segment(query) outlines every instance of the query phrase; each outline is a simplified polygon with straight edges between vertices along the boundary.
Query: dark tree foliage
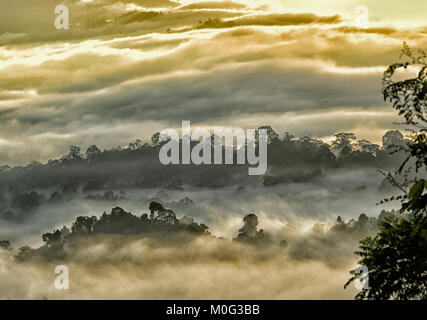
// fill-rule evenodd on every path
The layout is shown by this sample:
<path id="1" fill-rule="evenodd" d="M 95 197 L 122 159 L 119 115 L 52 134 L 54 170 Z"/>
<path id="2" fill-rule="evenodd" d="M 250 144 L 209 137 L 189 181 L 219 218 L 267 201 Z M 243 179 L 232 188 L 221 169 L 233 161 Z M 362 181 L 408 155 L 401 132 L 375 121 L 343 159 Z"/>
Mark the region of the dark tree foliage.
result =
<path id="1" fill-rule="evenodd" d="M 149 218 L 146 212 L 139 217 L 119 207 L 114 207 L 108 215 L 105 211 L 99 218 L 95 217 L 81 216 L 77 217 L 70 230 L 65 227 L 61 230 L 55 230 L 51 233 L 46 233 L 42 235 L 43 242 L 45 242 L 46 247 L 52 247 L 57 248 L 62 246 L 71 237 L 89 236 L 99 234 L 113 234 L 151 236 L 165 235 L 177 232 L 189 232 L 193 234 L 207 234 L 208 227 L 203 224 L 199 224 L 195 222 L 190 218 L 186 217 L 178 219 L 173 211 L 165 208 L 162 204 L 155 202 L 151 202 L 149 208 L 151 213 Z"/>
<path id="2" fill-rule="evenodd" d="M 338 168 L 372 168 L 386 170 L 397 166 L 406 158 L 403 151 L 390 155 L 391 145 L 405 146 L 405 141 L 402 134 L 396 130 L 387 132 L 383 137 L 384 145 L 381 147 L 366 140 L 357 141 L 353 133 L 339 133 L 331 145 L 309 136 L 298 138 L 286 132 L 281 136 L 269 126 L 263 126 L 259 129 L 267 129 L 268 137 L 268 172 L 262 177 L 247 175 L 248 165 L 163 165 L 158 160 L 159 150 L 164 142 L 159 142 L 159 134 L 154 134 L 150 144 L 137 140 L 125 148 L 118 147 L 103 151 L 93 144 L 83 154 L 78 146 L 71 146 L 69 152 L 61 158 L 41 164 L 34 161 L 24 167 L 0 166 L 0 219 L 15 223 L 23 222 L 45 204 L 51 204 L 72 201 L 81 196 L 89 201 L 110 201 L 125 200 L 125 194 L 116 192 L 120 190 L 155 188 L 166 190 L 183 191 L 187 186 L 215 188 L 236 185 L 246 185 L 262 183 L 266 186 L 298 182 L 307 182 Z M 237 152 L 235 148 L 233 158 L 237 159 Z M 52 192 L 45 196 L 40 192 Z M 198 143 L 193 140 L 192 147 Z M 94 190 L 101 193 L 93 194 Z"/>
<path id="3" fill-rule="evenodd" d="M 155 214 L 150 218 L 146 212 L 139 217 L 119 207 L 113 208 L 110 213 L 104 212 L 99 218 L 95 217 L 81 216 L 76 218 L 72 225 L 71 230 L 64 226 L 61 230 L 55 230 L 50 233 L 46 233 L 42 235 L 44 245 L 36 249 L 26 246 L 19 248 L 19 252 L 16 256 L 16 260 L 23 261 L 34 258 L 38 259 L 41 258 L 48 260 L 64 260 L 70 252 L 65 247 L 74 247 L 79 240 L 91 237 L 110 235 L 132 236 L 137 236 L 143 238 L 155 238 L 180 237 L 180 241 L 191 239 L 198 236 L 210 235 L 209 228 L 204 224 L 195 222 L 192 218 L 184 217 L 180 219 L 176 217 L 174 211 L 164 208 L 160 203 L 152 202 L 149 207 Z M 11 248 L 9 241 L 0 241 L 0 248 Z"/>
<path id="4" fill-rule="evenodd" d="M 31 163 L 24 167 L 0 167 L 1 192 L 12 190 L 17 197 L 40 188 L 60 188 L 56 192 L 68 193 L 65 199 L 69 200 L 80 190 L 87 192 L 94 190 L 111 190 L 137 188 L 157 188 L 162 187 L 167 189 L 182 190 L 185 185 L 211 187 L 244 184 L 256 181 L 256 177 L 248 177 L 247 173 L 248 165 L 215 165 L 199 166 L 191 164 L 185 165 L 163 166 L 158 159 L 159 150 L 164 142 L 159 142 L 155 133 L 150 144 L 137 140 L 125 148 L 118 147 L 102 151 L 95 145 L 90 146 L 83 155 L 78 146 L 71 146 L 69 153 L 58 159 L 49 160 L 46 164 L 37 164 Z M 292 172 L 296 169 L 303 170 L 324 170 L 340 167 L 370 167 L 385 169 L 395 165 L 400 161 L 398 156 L 391 157 L 386 149 L 374 144 L 368 143 L 364 139 L 358 144 L 353 133 L 338 133 L 332 146 L 308 136 L 297 138 L 285 132 L 281 138 L 270 126 L 263 126 L 268 132 L 268 165 L 269 171 L 278 172 L 286 170 Z M 237 149 L 232 157 L 237 158 Z M 198 142 L 192 142 L 193 147 Z"/>
<path id="5" fill-rule="evenodd" d="M 410 220 L 399 218 L 386 219 L 385 221 L 380 222 L 380 232 L 374 237 L 369 237 L 361 241 L 360 250 L 356 252 L 362 259 L 359 263 L 366 266 L 369 271 L 369 289 L 362 289 L 357 295 L 355 299 L 427 299 L 427 215 L 417 215 L 414 219 Z M 346 285 L 356 279 L 357 275 L 352 271 L 353 276 Z"/>
<path id="6" fill-rule="evenodd" d="M 416 169 L 427 165 L 427 117 L 426 113 L 427 109 L 427 68 L 426 53 L 422 50 L 418 50 L 418 55 L 414 53 L 405 41 L 403 45 L 402 55 L 408 60 L 391 65 L 384 73 L 383 82 L 383 90 L 384 100 L 393 104 L 393 106 L 405 119 L 406 124 L 414 126 L 419 131 L 413 131 L 414 135 L 411 143 L 407 148 L 409 155 L 399 170 L 400 172 L 408 160 L 412 157 L 416 160 Z M 409 66 L 418 67 L 419 71 L 416 78 L 399 81 L 394 81 L 393 78 L 397 70 L 402 68 L 407 69 Z"/>
<path id="7" fill-rule="evenodd" d="M 418 50 L 418 55 L 414 54 L 406 42 L 403 45 L 402 55 L 408 60 L 390 65 L 384 73 L 383 80 L 383 92 L 384 100 L 391 102 L 393 106 L 405 119 L 407 124 L 417 124 L 421 121 L 425 123 L 427 121 L 425 112 L 427 95 L 426 80 L 427 71 L 426 54 L 423 50 Z M 398 69 L 402 68 L 406 69 L 410 66 L 414 66 L 419 67 L 419 71 L 417 77 L 412 79 L 408 79 L 403 81 L 394 81 L 393 77 Z"/>
<path id="8" fill-rule="evenodd" d="M 71 230 L 73 234 L 89 234 L 93 233 L 95 222 L 96 224 L 97 218 L 94 216 L 90 217 L 84 216 L 79 216 L 81 217 L 77 217 L 76 221 L 73 224 Z"/>
<path id="9" fill-rule="evenodd" d="M 251 244 L 258 245 L 267 245 L 273 243 L 269 235 L 265 233 L 263 229 L 258 230 L 257 225 L 258 227 L 258 217 L 254 214 L 247 214 L 243 219 L 244 225 L 239 231 L 238 237 L 233 240 Z"/>
<path id="10" fill-rule="evenodd" d="M 374 237 L 369 237 L 361 241 L 360 250 L 354 253 L 361 257 L 359 264 L 367 267 L 369 271 L 369 284 L 357 294 L 356 299 L 427 299 L 427 180 L 420 178 L 416 178 L 411 181 L 407 181 L 407 169 L 404 183 L 398 183 L 390 172 L 386 175 L 392 185 L 400 189 L 403 195 L 388 200 L 401 200 L 400 216 L 388 218 L 379 223 L 379 233 Z M 411 126 L 413 134 L 411 143 L 394 147 L 405 151 L 409 154 L 395 174 L 401 174 L 410 159 L 414 159 L 416 172 L 420 175 L 426 175 L 427 156 L 426 131 L 427 90 L 426 73 L 427 68 L 425 51 L 419 50 L 416 56 L 404 41 L 403 55 L 410 61 L 393 64 L 384 72 L 383 89 L 384 99 L 391 102 L 393 106 L 405 119 L 405 124 Z M 398 68 L 407 68 L 412 65 L 420 69 L 416 78 L 395 82 L 392 78 Z M 345 288 L 357 278 L 356 270 L 349 272 L 354 276 L 345 284 Z"/>
<path id="11" fill-rule="evenodd" d="M 46 233 L 42 235 L 42 239 L 45 244 L 49 247 L 56 246 L 62 244 L 63 237 L 61 231 L 57 230 L 53 231 L 55 232 L 50 233 Z"/>
<path id="12" fill-rule="evenodd" d="M 0 243 L 0 249 L 11 250 L 12 250 L 12 247 L 10 241 L 6 240 L 1 240 Z"/>

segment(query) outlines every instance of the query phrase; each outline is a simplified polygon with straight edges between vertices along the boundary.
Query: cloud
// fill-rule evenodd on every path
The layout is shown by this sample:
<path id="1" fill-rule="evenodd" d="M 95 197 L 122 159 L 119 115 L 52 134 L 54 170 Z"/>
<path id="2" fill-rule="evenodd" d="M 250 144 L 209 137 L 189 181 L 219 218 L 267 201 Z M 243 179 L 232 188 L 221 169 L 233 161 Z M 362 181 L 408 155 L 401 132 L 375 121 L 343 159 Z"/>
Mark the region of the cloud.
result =
<path id="1" fill-rule="evenodd" d="M 64 0 L 71 12 L 70 29 L 58 31 L 54 27 L 56 0 L 1 0 L 0 6 L 0 164 L 24 165 L 33 160 L 46 161 L 64 154 L 71 143 L 85 148 L 95 143 L 102 149 L 127 144 L 137 138 L 147 141 L 152 133 L 168 127 L 180 127 L 182 120 L 191 120 L 193 127 L 225 126 L 251 128 L 270 123 L 276 131 L 327 138 L 339 131 L 351 131 L 376 143 L 397 118 L 392 109 L 381 100 L 381 76 L 387 65 L 398 60 L 402 40 L 408 40 L 413 47 L 426 48 L 425 27 L 420 7 L 382 0 L 368 3 L 371 14 L 371 28 L 363 29 L 353 27 L 355 1 L 287 1 L 285 10 L 280 1 L 233 1 L 180 3 L 168 0 L 95 0 L 91 2 Z M 44 261 L 21 263 L 11 262 L 5 272 L 0 272 L 0 298 L 247 298 L 285 298 L 352 298 L 355 292 L 341 290 L 350 269 L 354 266 L 353 243 L 328 241 L 309 230 L 315 222 L 329 223 L 337 214 L 353 218 L 363 211 L 370 215 L 379 210 L 374 205 L 382 195 L 377 189 L 382 178 L 373 168 L 361 170 L 345 168 L 304 180 L 261 189 L 259 181 L 236 194 L 236 185 L 215 189 L 202 187 L 210 183 L 229 181 L 228 175 L 217 175 L 214 181 L 194 172 L 190 179 L 199 188 L 185 194 L 196 199 L 201 205 L 191 213 L 209 224 L 217 235 L 233 237 L 241 226 L 241 217 L 254 211 L 260 218 L 260 227 L 272 232 L 275 239 L 286 236 L 290 246 L 286 254 L 282 249 L 260 252 L 244 245 L 206 238 L 193 239 L 184 243 L 120 236 L 101 236 L 69 246 L 68 264 L 72 275 L 72 290 L 65 294 L 52 288 L 54 264 Z M 79 196 L 76 200 L 40 206 L 21 224 L 1 224 L 1 233 L 18 242 L 39 240 L 39 233 L 69 222 L 77 215 L 94 214 L 109 209 L 111 202 L 92 203 Z M 138 211 L 149 196 L 155 196 L 159 190 L 132 189 L 125 204 Z M 104 167 L 113 174 L 131 169 L 121 163 Z M 286 223 L 296 224 L 298 231 L 294 234 L 287 233 Z M 55 185 L 37 192 L 50 196 Z M 35 175 L 37 183 L 46 183 L 48 177 Z M 181 191 L 170 194 L 173 199 L 183 195 Z M 71 170 L 65 173 L 72 176 L 78 172 Z M 237 292 L 229 288 L 242 288 Z"/>
<path id="2" fill-rule="evenodd" d="M 354 289 L 344 291 L 343 286 L 348 277 L 348 271 L 353 267 L 353 261 L 349 261 L 339 268 L 330 267 L 321 262 L 298 262 L 279 254 L 259 253 L 248 247 L 217 240 L 199 239 L 178 246 L 150 240 L 113 236 L 115 237 L 101 237 L 78 244 L 72 250 L 73 259 L 60 262 L 68 266 L 70 273 L 70 289 L 66 291 L 58 291 L 53 287 L 55 263 L 46 262 L 9 264 L 5 272 L 0 273 L 1 288 L 0 295 L 2 299 L 184 299 L 269 299 L 351 299 L 355 293 Z M 239 288 L 238 292 L 230 288 Z"/>
<path id="3" fill-rule="evenodd" d="M 247 5 L 238 2 L 228 1 L 207 1 L 205 2 L 197 2 L 186 5 L 179 7 L 179 10 L 186 10 L 205 9 L 234 9 L 241 10 L 248 9 Z"/>
<path id="4" fill-rule="evenodd" d="M 308 232 L 286 224 L 277 233 L 278 240 L 286 238 L 287 247 L 273 241 L 259 245 L 213 237 L 207 234 L 169 232 L 163 235 L 142 236 L 98 233 L 88 236 L 75 232 L 65 240 L 63 247 L 52 244 L 34 251 L 22 251 L 18 258 L 14 258 L 5 251 L 0 251 L 2 287 L 0 291 L 0 297 L 4 299 L 156 299 L 194 299 L 256 299 L 260 297 L 271 299 L 338 299 L 349 298 L 356 293 L 354 289 L 344 291 L 343 285 L 348 277 L 348 272 L 355 264 L 352 252 L 357 244 L 357 238 L 364 235 L 349 232 L 321 231 L 320 225 Z M 70 289 L 66 292 L 54 290 L 52 286 L 55 266 L 59 263 L 70 268 Z M 118 291 L 109 289 L 113 285 L 122 289 Z M 238 293 L 229 287 L 240 287 Z M 32 278 L 25 277 L 31 271 Z"/>
<path id="5" fill-rule="evenodd" d="M 97 0 L 101 3 L 110 3 L 112 4 L 117 3 L 134 4 L 143 8 L 169 8 L 179 6 L 179 2 L 177 1 L 165 0 Z"/>
<path id="6" fill-rule="evenodd" d="M 279 132 L 292 131 L 299 134 L 311 133 L 316 136 L 328 136 L 347 128 L 362 127 L 366 121 L 379 128 L 386 128 L 388 118 L 383 118 L 388 107 L 381 100 L 378 74 L 339 74 L 316 71 L 309 66 L 298 68 L 272 62 L 236 65 L 225 68 L 216 68 L 214 72 L 199 71 L 189 75 L 178 72 L 181 64 L 168 57 L 161 58 L 165 72 L 171 72 L 172 68 L 178 69 L 175 75 L 148 81 L 134 81 L 127 84 L 113 86 L 107 90 L 79 93 L 78 90 L 99 89 L 144 73 L 148 76 L 159 69 L 143 62 L 132 68 L 127 66 L 125 60 L 121 69 L 117 62 L 120 58 L 114 56 L 101 60 L 86 55 L 85 65 L 99 66 L 98 71 L 92 72 L 93 79 L 81 83 L 78 69 L 72 68 L 74 74 L 64 82 L 53 83 L 45 88 L 67 90 L 75 92 L 36 97 L 31 97 L 30 104 L 25 100 L 17 105 L 1 109 L 2 136 L 8 136 L 10 141 L 19 141 L 16 148 L 20 155 L 19 159 L 29 161 L 34 155 L 34 140 L 51 151 L 44 154 L 49 157 L 64 151 L 70 143 L 82 145 L 96 143 L 104 147 L 112 147 L 139 138 L 145 140 L 165 126 L 179 127 L 183 119 L 190 120 L 196 125 L 219 125 L 246 126 L 244 119 L 250 120 L 251 124 L 263 125 L 269 117 Z M 17 159 L 12 143 L 4 151 L 2 157 L 9 162 Z M 115 62 L 119 69 L 117 73 L 104 73 L 103 61 Z M 69 61 L 63 69 L 67 74 L 67 65 L 77 64 L 79 59 Z M 80 72 L 86 72 L 87 68 L 82 63 Z M 51 149 L 56 145 L 62 146 L 60 150 Z M 55 79 L 45 78 L 49 83 Z M 329 117 L 321 116 L 325 112 Z M 280 117 L 284 122 L 277 122 Z M 259 117 L 265 113 L 266 118 Z M 318 119 L 313 118 L 318 113 Z"/>
<path id="7" fill-rule="evenodd" d="M 211 2 L 164 10 L 127 10 L 121 1 L 85 3 L 69 1 L 75 17 L 89 17 L 80 27 L 60 33 L 52 28 L 42 32 L 38 23 L 46 18 L 46 10 L 57 3 L 48 0 L 21 16 L 27 24 L 16 24 L 18 18 L 5 24 L 0 40 L 9 45 L 0 47 L 0 100 L 2 150 L 0 156 L 1 162 L 25 163 L 33 159 L 45 160 L 65 152 L 68 144 L 97 144 L 107 147 L 124 144 L 137 138 L 147 139 L 153 132 L 168 126 L 178 126 L 184 118 L 201 125 L 264 125 L 267 118 L 277 131 L 291 131 L 299 135 L 329 136 L 339 131 L 352 130 L 376 142 L 395 118 L 380 97 L 381 75 L 386 66 L 398 59 L 403 35 L 409 36 L 414 46 L 423 47 L 426 43 L 419 30 L 408 31 L 387 27 L 374 27 L 364 30 L 342 25 L 337 15 L 325 16 L 306 13 L 266 13 L 254 8 L 249 15 L 246 9 L 216 10 Z M 221 28 L 194 29 L 198 22 L 217 17 Z M 13 4 L 13 10 L 21 10 L 26 2 L 18 1 Z M 203 6 L 212 8 L 201 12 L 195 9 Z M 235 6 L 228 2 L 221 2 L 218 6 Z M 228 29 L 222 24 L 232 22 Z M 91 21 L 92 17 L 99 17 L 98 21 Z M 34 18 L 24 19 L 27 14 Z"/>
<path id="8" fill-rule="evenodd" d="M 316 23 L 321 24 L 334 24 L 342 21 L 338 15 L 327 17 L 320 17 L 313 14 L 265 14 L 263 15 L 249 15 L 233 19 L 229 19 L 224 21 L 220 19 L 216 20 L 210 20 L 202 22 L 198 25 L 198 28 L 229 28 L 241 26 L 279 26 L 300 25 Z"/>

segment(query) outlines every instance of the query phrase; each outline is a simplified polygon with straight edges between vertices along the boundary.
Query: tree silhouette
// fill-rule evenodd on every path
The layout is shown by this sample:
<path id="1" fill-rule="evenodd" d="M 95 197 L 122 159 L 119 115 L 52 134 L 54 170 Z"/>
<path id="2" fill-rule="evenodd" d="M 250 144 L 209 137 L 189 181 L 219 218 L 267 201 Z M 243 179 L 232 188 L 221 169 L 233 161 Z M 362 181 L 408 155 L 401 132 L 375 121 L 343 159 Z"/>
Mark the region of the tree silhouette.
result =
<path id="1" fill-rule="evenodd" d="M 404 194 L 396 198 L 402 201 L 399 216 L 386 218 L 379 223 L 379 233 L 374 237 L 369 237 L 361 241 L 360 250 L 355 252 L 361 259 L 358 263 L 367 267 L 369 271 L 369 285 L 365 287 L 356 295 L 356 299 L 427 299 L 427 218 L 426 214 L 427 198 L 427 181 L 423 179 L 416 179 L 402 184 L 397 182 L 390 172 L 387 176 L 393 185 L 399 188 Z M 384 86 L 383 91 L 384 99 L 392 103 L 394 108 L 405 118 L 405 124 L 412 126 L 412 141 L 406 146 L 402 144 L 397 149 L 404 149 L 409 154 L 396 173 L 400 174 L 410 159 L 414 159 L 417 173 L 422 170 L 425 175 L 426 169 L 427 150 L 426 137 L 427 83 L 425 78 L 427 68 L 425 51 L 419 50 L 416 56 L 405 42 L 402 54 L 410 61 L 393 64 L 385 71 L 383 81 Z M 395 82 L 392 78 L 398 68 L 407 68 L 411 65 L 421 68 L 416 78 Z M 385 138 L 386 140 L 384 144 L 387 148 L 393 147 L 393 143 L 401 141 L 402 137 L 397 132 L 390 132 Z M 357 270 L 351 270 L 353 277 L 346 283 L 345 287 L 358 278 Z M 408 192 L 406 186 L 411 186 Z"/>
<path id="2" fill-rule="evenodd" d="M 333 136 L 335 136 L 335 140 L 332 143 L 333 150 L 334 149 L 342 152 L 344 148 L 349 148 L 351 152 L 351 147 L 352 141 L 356 139 L 356 136 L 353 134 L 355 133 L 338 133 Z"/>
<path id="3" fill-rule="evenodd" d="M 247 214 L 243 219 L 244 225 L 239 231 L 237 238 L 234 239 L 241 242 L 243 242 L 258 245 L 263 245 L 270 244 L 272 240 L 268 234 L 264 233 L 263 229 L 258 230 L 257 225 L 258 227 L 258 217 L 254 214 Z"/>

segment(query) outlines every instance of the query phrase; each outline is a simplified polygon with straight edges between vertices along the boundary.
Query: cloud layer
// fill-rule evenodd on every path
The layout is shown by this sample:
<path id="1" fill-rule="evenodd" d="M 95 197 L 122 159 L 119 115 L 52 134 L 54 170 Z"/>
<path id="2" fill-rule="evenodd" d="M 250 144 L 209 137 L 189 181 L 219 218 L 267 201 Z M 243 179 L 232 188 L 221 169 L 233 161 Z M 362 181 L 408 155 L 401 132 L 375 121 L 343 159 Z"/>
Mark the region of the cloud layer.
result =
<path id="1" fill-rule="evenodd" d="M 263 7 L 260 3 L 224 1 L 220 2 L 124 1 L 103 0 L 85 1 L 70 0 L 65 2 L 71 13 L 70 30 L 57 30 L 53 27 L 55 0 L 45 0 L 34 3 L 7 0 L 1 2 L 0 37 L 0 162 L 12 164 L 23 164 L 35 159 L 43 161 L 64 152 L 69 144 L 96 144 L 107 148 L 139 138 L 145 140 L 154 132 L 167 126 L 179 127 L 181 120 L 191 120 L 197 126 L 244 126 L 248 123 L 255 127 L 265 124 L 265 118 L 277 130 L 326 137 L 338 131 L 354 131 L 364 138 L 376 141 L 395 119 L 390 108 L 382 102 L 380 94 L 380 79 L 385 66 L 398 58 L 402 40 L 407 40 L 415 47 L 426 47 L 425 28 L 394 28 L 386 25 L 386 15 L 367 29 L 356 28 L 344 11 L 322 13 L 315 6 L 311 12 L 295 9 L 294 13 L 279 7 L 276 1 L 269 7 Z"/>

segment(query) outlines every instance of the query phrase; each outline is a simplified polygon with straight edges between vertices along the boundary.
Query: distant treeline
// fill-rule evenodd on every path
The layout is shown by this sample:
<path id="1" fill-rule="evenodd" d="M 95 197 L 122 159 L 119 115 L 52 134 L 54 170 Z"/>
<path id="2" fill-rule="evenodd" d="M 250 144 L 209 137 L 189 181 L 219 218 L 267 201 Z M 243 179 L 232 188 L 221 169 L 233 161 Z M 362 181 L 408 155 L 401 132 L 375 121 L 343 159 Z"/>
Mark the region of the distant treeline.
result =
<path id="1" fill-rule="evenodd" d="M 405 147 L 408 142 L 398 130 L 389 131 L 382 137 L 382 147 L 365 140 L 357 140 L 353 133 L 337 133 L 331 144 L 307 136 L 297 138 L 288 133 L 279 136 L 270 126 L 264 126 L 268 133 L 268 170 L 265 176 L 247 176 L 247 165 L 162 165 L 158 159 L 161 146 L 167 142 L 159 142 L 159 133 L 153 134 L 150 143 L 143 143 L 138 140 L 130 144 L 125 148 L 117 147 L 102 151 L 95 145 L 90 146 L 84 154 L 78 146 L 70 146 L 69 153 L 58 159 L 50 160 L 44 164 L 34 161 L 24 167 L 12 167 L 4 166 L 0 168 L 0 218 L 9 221 L 19 221 L 44 203 L 57 203 L 74 199 L 81 192 L 87 200 L 118 200 L 125 199 L 125 190 L 146 188 L 168 190 L 184 190 L 185 185 L 202 188 L 215 188 L 233 185 L 245 186 L 253 184 L 262 184 L 266 187 L 279 184 L 295 182 L 306 182 L 331 170 L 342 168 L 374 168 L 386 170 L 398 166 L 403 161 L 405 153 L 399 150 Z M 99 190 L 101 194 L 91 194 Z"/>
<path id="2" fill-rule="evenodd" d="M 45 165 L 34 161 L 24 167 L 10 167 L 6 165 L 0 167 L 1 188 L 18 191 L 22 189 L 27 190 L 57 186 L 64 186 L 71 183 L 77 184 L 87 190 L 117 190 L 131 188 L 155 188 L 160 187 L 181 188 L 183 184 L 204 187 L 219 187 L 253 181 L 258 181 L 259 177 L 247 177 L 247 165 L 162 165 L 158 159 L 159 150 L 164 142 L 159 142 L 159 133 L 153 135 L 150 143 L 143 143 L 139 140 L 129 144 L 127 148 L 117 147 L 102 151 L 95 145 L 90 146 L 83 154 L 78 146 L 70 146 L 69 153 L 58 159 L 49 160 Z M 365 140 L 357 140 L 353 133 L 337 133 L 331 145 L 308 136 L 297 138 L 286 132 L 281 138 L 270 126 L 265 126 L 268 130 L 268 168 L 267 177 L 288 170 L 294 174 L 287 179 L 305 179 L 323 169 L 355 166 L 385 168 L 399 163 L 401 157 L 391 156 L 390 152 L 405 145 L 407 141 L 398 130 L 388 131 L 383 137 L 382 147 Z"/>
<path id="3" fill-rule="evenodd" d="M 197 223 L 192 218 L 185 216 L 179 219 L 173 210 L 165 208 L 161 203 L 151 202 L 149 206 L 150 212 L 137 216 L 119 207 L 112 208 L 111 213 L 104 212 L 99 218 L 95 216 L 78 216 L 70 228 L 66 227 L 42 235 L 43 245 L 36 249 L 26 246 L 21 247 L 15 255 L 18 260 L 25 260 L 33 258 L 56 259 L 66 258 L 67 254 L 66 246 L 81 245 L 80 241 L 86 237 L 116 235 L 159 239 L 165 241 L 165 245 L 171 242 L 175 243 L 179 237 L 179 242 L 184 243 L 200 236 L 214 237 L 208 230 L 208 226 L 202 223 Z M 311 231 L 314 237 L 322 240 L 327 245 L 344 239 L 355 243 L 363 236 L 375 234 L 378 229 L 378 223 L 387 218 L 398 217 L 397 211 L 387 212 L 383 210 L 378 218 L 368 217 L 364 214 L 359 215 L 358 220 L 351 219 L 347 222 L 338 216 L 336 224 L 331 227 L 321 223 L 314 224 Z M 274 240 L 271 235 L 258 228 L 258 217 L 254 214 L 248 214 L 243 219 L 243 226 L 233 240 L 237 242 L 255 246 L 273 246 L 287 249 L 288 241 L 292 241 L 292 237 L 287 237 L 288 232 L 290 236 L 295 227 L 287 225 L 279 240 Z M 12 251 L 12 243 L 3 239 L 0 243 L 0 249 Z M 292 251 L 292 255 L 298 258 L 298 251 Z"/>

